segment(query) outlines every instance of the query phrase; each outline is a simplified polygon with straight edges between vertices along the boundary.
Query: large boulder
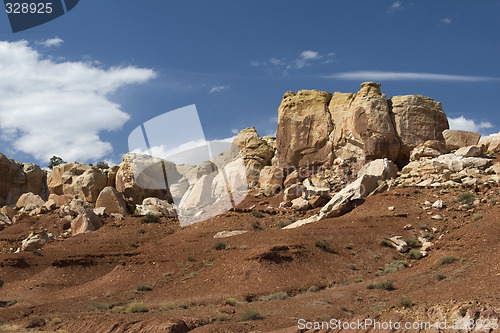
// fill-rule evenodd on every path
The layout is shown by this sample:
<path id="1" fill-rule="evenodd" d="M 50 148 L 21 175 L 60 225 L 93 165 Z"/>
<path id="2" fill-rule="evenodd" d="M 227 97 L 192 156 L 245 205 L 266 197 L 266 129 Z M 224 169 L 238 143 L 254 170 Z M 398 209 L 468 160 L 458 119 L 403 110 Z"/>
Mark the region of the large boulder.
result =
<path id="1" fill-rule="evenodd" d="M 445 140 L 446 145 L 449 150 L 455 150 L 464 147 L 473 145 L 477 145 L 480 139 L 481 135 L 477 133 L 468 131 L 460 130 L 444 130 L 442 134 Z"/>
<path id="2" fill-rule="evenodd" d="M 79 215 L 74 219 L 72 220 L 71 225 L 71 232 L 73 236 L 78 234 L 85 233 L 89 233 L 97 230 L 102 227 L 102 222 L 99 217 L 95 214 L 91 208 L 87 208 L 83 213 Z"/>
<path id="3" fill-rule="evenodd" d="M 410 157 L 410 161 L 416 161 L 422 158 L 429 157 L 437 157 L 441 155 L 445 154 L 449 152 L 446 145 L 441 142 L 432 140 L 428 140 L 414 148 L 411 152 Z"/>
<path id="4" fill-rule="evenodd" d="M 16 204 L 17 209 L 22 209 L 22 208 L 27 211 L 29 211 L 42 207 L 45 203 L 45 202 L 40 196 L 35 194 L 31 192 L 27 192 L 29 193 L 24 193 L 18 200 Z"/>
<path id="5" fill-rule="evenodd" d="M 283 185 L 284 178 L 284 169 L 272 166 L 266 166 L 261 170 L 259 182 L 260 191 L 266 196 L 271 196 L 275 194 L 280 191 Z"/>
<path id="6" fill-rule="evenodd" d="M 283 167 L 292 167 L 321 165 L 331 163 L 333 159 L 332 147 L 329 141 L 329 135 L 333 128 L 328 108 L 332 95 L 328 92 L 313 90 L 302 90 L 297 93 L 289 91 L 284 95 L 278 111 L 278 124 L 276 137 L 277 159 L 278 166 Z"/>
<path id="7" fill-rule="evenodd" d="M 46 174 L 39 166 L 29 163 L 21 163 L 7 158 L 7 157 L 0 153 L 0 206 L 5 204 L 10 205 L 15 204 L 19 198 L 23 193 L 30 192 L 39 195 L 44 199 L 47 197 Z"/>
<path id="8" fill-rule="evenodd" d="M 392 160 L 397 160 L 400 145 L 391 118 L 390 110 L 387 101 L 386 95 L 381 93 L 380 88 L 380 84 L 372 82 L 364 82 L 361 89 L 357 94 L 341 93 L 336 92 L 330 102 L 329 109 L 334 127 L 331 137 L 333 141 L 333 147 L 336 157 L 344 160 L 353 159 L 370 159 L 388 158 Z"/>
<path id="9" fill-rule="evenodd" d="M 107 214 L 116 213 L 124 215 L 127 215 L 127 207 L 126 203 L 119 192 L 115 188 L 108 186 L 103 189 L 99 195 L 97 199 L 95 207 L 97 208 L 101 207 L 105 208 L 105 213 Z"/>
<path id="10" fill-rule="evenodd" d="M 156 198 L 147 198 L 143 200 L 142 205 L 136 205 L 136 214 L 142 216 L 146 215 L 151 214 L 155 215 L 159 217 L 173 217 L 177 216 L 176 212 L 173 205 L 164 200 Z"/>
<path id="11" fill-rule="evenodd" d="M 500 153 L 500 133 L 496 133 L 498 134 L 494 134 L 484 137 L 478 145 L 482 145 L 485 152 L 493 152 Z"/>
<path id="12" fill-rule="evenodd" d="M 378 159 L 370 162 L 361 168 L 359 172 L 358 171 L 358 176 L 367 175 L 375 176 L 380 178 L 384 180 L 398 177 L 397 176 L 398 168 L 392 161 L 386 158 L 387 159 Z"/>
<path id="13" fill-rule="evenodd" d="M 257 186 L 259 182 L 260 172 L 265 166 L 269 166 L 274 155 L 275 149 L 269 145 L 266 141 L 260 138 L 254 126 L 243 130 L 237 135 L 233 141 L 233 145 L 239 150 L 240 154 L 244 161 L 246 169 L 248 184 L 253 187 Z"/>
<path id="14" fill-rule="evenodd" d="M 419 95 L 407 95 L 405 96 L 393 96 L 390 100 L 396 131 L 401 143 L 401 147 L 398 159 L 400 165 L 406 164 L 409 160 L 411 151 L 419 145 L 429 140 L 433 140 L 445 144 L 443 135 L 443 131 L 449 128 L 448 120 L 445 113 L 443 112 L 441 103 L 436 101 L 431 98 Z"/>
<path id="15" fill-rule="evenodd" d="M 116 190 L 121 193 L 128 202 L 134 205 L 139 204 L 147 197 L 155 197 L 161 199 L 167 199 L 169 196 L 163 171 L 164 166 L 168 178 L 168 182 L 172 184 L 177 182 L 182 176 L 177 170 L 174 163 L 160 160 L 146 155 L 132 153 L 128 153 L 124 155 L 116 175 Z"/>
<path id="16" fill-rule="evenodd" d="M 107 177 L 102 170 L 97 168 L 76 162 L 55 166 L 47 179 L 47 184 L 51 194 L 62 195 L 69 195 L 83 199 L 88 202 L 95 203 L 99 194 L 102 190 L 107 185 L 108 181 Z"/>

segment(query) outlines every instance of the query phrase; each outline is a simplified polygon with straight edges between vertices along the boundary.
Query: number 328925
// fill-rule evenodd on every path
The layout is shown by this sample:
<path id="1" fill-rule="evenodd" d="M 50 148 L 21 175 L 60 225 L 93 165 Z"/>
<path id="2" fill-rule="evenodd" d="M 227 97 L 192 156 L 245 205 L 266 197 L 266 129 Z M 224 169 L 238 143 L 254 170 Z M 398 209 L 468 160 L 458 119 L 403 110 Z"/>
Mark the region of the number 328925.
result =
<path id="1" fill-rule="evenodd" d="M 52 13 L 53 9 L 52 7 L 52 3 L 30 3 L 24 2 L 26 3 L 6 3 L 6 13 L 9 14 L 48 14 Z"/>

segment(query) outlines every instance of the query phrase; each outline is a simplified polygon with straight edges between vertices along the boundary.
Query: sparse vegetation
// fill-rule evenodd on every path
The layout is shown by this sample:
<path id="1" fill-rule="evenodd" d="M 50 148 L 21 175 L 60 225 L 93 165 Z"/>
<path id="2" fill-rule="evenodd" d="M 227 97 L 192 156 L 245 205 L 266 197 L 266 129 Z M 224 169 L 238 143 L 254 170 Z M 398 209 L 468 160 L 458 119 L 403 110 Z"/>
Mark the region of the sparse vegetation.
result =
<path id="1" fill-rule="evenodd" d="M 472 205 L 476 199 L 476 194 L 471 192 L 467 192 L 459 195 L 459 202 L 463 203 L 461 204 Z"/>
<path id="2" fill-rule="evenodd" d="M 120 314 L 125 312 L 125 308 L 122 306 L 114 306 L 110 311 L 111 313 L 116 314 Z"/>
<path id="3" fill-rule="evenodd" d="M 476 214 L 472 217 L 472 221 L 474 221 L 474 222 L 479 220 L 483 218 L 483 215 L 481 214 Z"/>
<path id="4" fill-rule="evenodd" d="M 217 315 L 215 319 L 220 322 L 221 321 L 225 321 L 229 319 L 228 315 L 221 313 Z"/>
<path id="5" fill-rule="evenodd" d="M 235 298 L 227 298 L 225 302 L 226 305 L 235 306 L 239 303 L 238 302 Z"/>
<path id="6" fill-rule="evenodd" d="M 286 299 L 290 297 L 288 293 L 284 292 L 278 292 L 269 295 L 263 296 L 259 299 L 262 301 L 267 301 L 278 300 L 282 300 Z"/>
<path id="7" fill-rule="evenodd" d="M 58 165 L 67 163 L 60 157 L 56 156 L 52 156 L 50 159 L 48 167 L 51 170 L 53 170 L 54 167 Z"/>
<path id="8" fill-rule="evenodd" d="M 141 285 L 137 285 L 136 288 L 137 291 L 150 291 L 152 290 L 151 286 L 143 284 L 139 284 Z"/>
<path id="9" fill-rule="evenodd" d="M 314 285 L 314 286 L 309 287 L 306 291 L 308 293 L 312 293 L 317 292 L 321 290 L 322 289 L 318 287 Z"/>
<path id="10" fill-rule="evenodd" d="M 320 239 L 322 240 L 318 240 L 315 242 L 315 246 L 326 252 L 332 252 L 329 242 L 325 239 Z"/>
<path id="11" fill-rule="evenodd" d="M 243 311 L 240 316 L 243 321 L 257 320 L 261 320 L 264 319 L 264 318 L 258 310 L 254 309 L 248 309 L 244 311 Z"/>
<path id="12" fill-rule="evenodd" d="M 420 250 L 412 249 L 409 253 L 409 257 L 414 260 L 420 260 L 423 256 L 422 252 Z"/>
<path id="13" fill-rule="evenodd" d="M 253 210 L 252 212 L 251 210 L 251 213 L 254 217 L 259 218 L 263 218 L 264 216 L 265 215 L 261 212 L 257 210 Z"/>
<path id="14" fill-rule="evenodd" d="M 104 311 L 112 308 L 114 306 L 110 303 L 98 303 L 94 306 L 100 311 Z"/>
<path id="15" fill-rule="evenodd" d="M 436 275 L 436 279 L 439 281 L 441 281 L 445 279 L 446 279 L 446 275 L 442 273 L 437 273 Z"/>
<path id="16" fill-rule="evenodd" d="M 260 221 L 256 220 L 252 222 L 252 229 L 256 231 L 261 230 L 262 230 L 262 227 Z"/>
<path id="17" fill-rule="evenodd" d="M 107 162 L 103 161 L 100 161 L 96 163 L 95 167 L 103 170 L 105 169 L 109 169 L 109 166 Z"/>
<path id="18" fill-rule="evenodd" d="M 410 248 L 417 248 L 421 246 L 420 242 L 417 239 L 413 238 L 409 238 L 404 240 Z"/>
<path id="19" fill-rule="evenodd" d="M 395 261 L 385 264 L 385 268 L 379 268 L 379 271 L 374 275 L 378 276 L 382 276 L 388 274 L 389 274 L 402 270 L 406 267 L 408 266 L 408 262 L 405 260 L 395 260 Z"/>
<path id="20" fill-rule="evenodd" d="M 360 277 L 359 277 L 355 279 L 354 282 L 355 283 L 362 283 L 363 281 L 364 280 Z"/>
<path id="21" fill-rule="evenodd" d="M 402 307 L 406 307 L 404 308 L 410 307 L 414 304 L 413 301 L 409 298 L 405 296 L 401 296 L 399 300 L 399 306 Z"/>
<path id="22" fill-rule="evenodd" d="M 428 240 L 432 240 L 434 239 L 434 235 L 433 234 L 429 232 L 426 232 L 422 234 L 422 237 Z"/>
<path id="23" fill-rule="evenodd" d="M 157 215 L 149 213 L 142 218 L 142 222 L 145 223 L 158 223 L 160 222 L 160 218 Z"/>
<path id="24" fill-rule="evenodd" d="M 136 302 L 131 304 L 126 308 L 125 312 L 130 313 L 139 313 L 148 312 L 149 310 L 149 308 L 145 303 L 141 302 Z"/>
<path id="25" fill-rule="evenodd" d="M 283 228 L 293 223 L 293 221 L 288 221 L 280 220 L 278 224 L 278 228 L 282 229 Z"/>
<path id="26" fill-rule="evenodd" d="M 188 261 L 191 262 L 195 262 L 196 260 L 197 259 L 193 256 L 189 255 L 187 258 Z"/>
<path id="27" fill-rule="evenodd" d="M 136 248 L 140 246 L 135 242 L 129 242 L 129 244 L 128 245 L 133 248 Z"/>
<path id="28" fill-rule="evenodd" d="M 430 230 L 428 226 L 426 225 L 421 225 L 420 224 L 419 229 L 424 231 L 429 230 Z"/>
<path id="29" fill-rule="evenodd" d="M 355 270 L 359 270 L 358 269 L 357 265 L 353 264 L 351 264 L 347 266 L 348 268 L 355 271 Z"/>
<path id="30" fill-rule="evenodd" d="M 444 256 L 439 259 L 438 263 L 441 265 L 451 264 L 452 263 L 456 261 L 458 259 L 455 256 L 449 255 L 448 256 Z"/>
<path id="31" fill-rule="evenodd" d="M 172 303 L 167 303 L 161 307 L 160 310 L 173 310 L 178 308 L 178 306 L 176 304 Z"/>
<path id="32" fill-rule="evenodd" d="M 395 290 L 395 288 L 393 284 L 393 281 L 389 280 L 387 280 L 377 283 L 373 283 L 367 286 L 367 289 L 378 289 L 390 291 Z"/>
<path id="33" fill-rule="evenodd" d="M 227 248 L 227 244 L 224 242 L 218 242 L 214 245 L 214 249 L 217 250 L 225 250 Z"/>
<path id="34" fill-rule="evenodd" d="M 54 317 L 50 322 L 50 325 L 58 325 L 62 323 L 62 319 L 58 317 Z"/>
<path id="35" fill-rule="evenodd" d="M 384 247 L 392 247 L 392 243 L 387 239 L 383 239 L 380 241 L 380 245 Z"/>

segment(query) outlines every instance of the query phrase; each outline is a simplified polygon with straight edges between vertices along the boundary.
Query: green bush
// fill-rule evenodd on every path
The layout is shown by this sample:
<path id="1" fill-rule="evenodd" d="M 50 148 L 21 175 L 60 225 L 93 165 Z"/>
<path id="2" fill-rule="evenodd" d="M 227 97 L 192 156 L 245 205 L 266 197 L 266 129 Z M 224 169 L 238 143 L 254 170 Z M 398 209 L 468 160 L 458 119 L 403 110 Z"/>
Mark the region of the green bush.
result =
<path id="1" fill-rule="evenodd" d="M 456 261 L 458 259 L 455 256 L 449 255 L 448 256 L 444 256 L 439 259 L 438 263 L 441 265 L 451 264 L 452 263 Z"/>
<path id="2" fill-rule="evenodd" d="M 58 317 L 54 317 L 50 322 L 50 325 L 57 325 L 62 323 L 62 319 Z"/>
<path id="3" fill-rule="evenodd" d="M 399 300 L 399 305 L 402 307 L 406 307 L 404 308 L 410 307 L 414 304 L 412 300 L 409 298 L 405 296 L 401 296 Z"/>
<path id="4" fill-rule="evenodd" d="M 173 310 L 178 308 L 178 306 L 176 304 L 172 303 L 167 303 L 161 307 L 160 310 Z"/>
<path id="5" fill-rule="evenodd" d="M 387 239 L 383 239 L 380 241 L 380 245 L 384 247 L 393 247 L 392 242 Z"/>
<path id="6" fill-rule="evenodd" d="M 48 167 L 51 170 L 53 170 L 54 167 L 58 165 L 68 163 L 61 158 L 57 156 L 52 156 L 50 159 Z"/>
<path id="7" fill-rule="evenodd" d="M 355 279 L 354 282 L 355 283 L 359 283 L 363 282 L 363 279 L 360 277 L 359 277 Z"/>
<path id="8" fill-rule="evenodd" d="M 253 210 L 252 212 L 251 210 L 251 213 L 254 217 L 259 218 L 263 218 L 264 216 L 265 215 L 261 212 L 257 210 Z"/>
<path id="9" fill-rule="evenodd" d="M 315 242 L 315 246 L 326 252 L 332 252 L 329 242 L 325 239 L 321 239 L 323 240 L 318 240 Z"/>
<path id="10" fill-rule="evenodd" d="M 152 289 L 149 285 L 145 285 L 142 284 L 138 285 L 137 284 L 136 290 L 139 291 L 151 291 Z"/>
<path id="11" fill-rule="evenodd" d="M 160 218 L 157 215 L 149 213 L 142 218 L 142 222 L 147 223 L 158 223 L 160 222 Z"/>
<path id="12" fill-rule="evenodd" d="M 148 306 L 144 303 L 140 302 L 136 302 L 131 304 L 124 310 L 128 313 L 137 313 L 148 312 L 149 310 Z"/>
<path id="13" fill-rule="evenodd" d="M 446 277 L 446 275 L 442 273 L 437 273 L 436 275 L 436 279 L 439 281 L 441 281 L 445 279 Z"/>
<path id="14" fill-rule="evenodd" d="M 218 242 L 214 245 L 214 249 L 217 250 L 225 250 L 227 248 L 227 244 L 224 242 Z"/>
<path id="15" fill-rule="evenodd" d="M 388 280 L 377 283 L 374 283 L 367 286 L 367 289 L 380 289 L 390 291 L 395 290 L 395 288 L 393 284 L 393 281 Z"/>
<path id="16" fill-rule="evenodd" d="M 471 205 L 473 204 L 476 199 L 476 194 L 471 192 L 467 192 L 460 195 L 459 196 L 459 200 L 462 204 Z"/>
<path id="17" fill-rule="evenodd" d="M 411 251 L 410 249 L 409 256 L 410 258 L 416 260 L 420 260 L 423 256 L 422 252 L 418 250 L 414 249 L 412 249 Z"/>
<path id="18" fill-rule="evenodd" d="M 408 262 L 405 260 L 396 260 L 392 262 L 385 264 L 385 269 L 379 268 L 379 272 L 376 273 L 376 276 L 381 276 L 386 274 L 390 274 L 395 272 L 403 270 L 404 268 L 408 266 Z"/>
<path id="19" fill-rule="evenodd" d="M 264 319 L 264 318 L 257 309 L 248 309 L 243 312 L 242 312 L 240 316 L 243 321 L 258 320 Z"/>
<path id="20" fill-rule="evenodd" d="M 227 298 L 225 302 L 226 305 L 235 306 L 239 303 L 238 302 L 235 298 Z"/>
<path id="21" fill-rule="evenodd" d="M 483 215 L 481 214 L 475 214 L 472 218 L 472 219 L 474 222 L 479 220 L 483 218 Z"/>
<path id="22" fill-rule="evenodd" d="M 278 224 L 278 228 L 282 229 L 283 228 L 293 223 L 293 221 L 288 221 L 280 220 Z"/>
<path id="23" fill-rule="evenodd" d="M 99 168 L 100 169 L 109 169 L 109 166 L 107 162 L 103 161 L 100 161 L 96 163 L 95 167 Z"/>
<path id="24" fill-rule="evenodd" d="M 187 257 L 187 260 L 190 262 L 195 262 L 196 260 L 196 258 L 195 257 L 190 255 L 190 256 Z"/>
<path id="25" fill-rule="evenodd" d="M 404 240 L 410 248 L 417 248 L 421 246 L 420 242 L 417 239 L 413 238 L 409 238 Z"/>

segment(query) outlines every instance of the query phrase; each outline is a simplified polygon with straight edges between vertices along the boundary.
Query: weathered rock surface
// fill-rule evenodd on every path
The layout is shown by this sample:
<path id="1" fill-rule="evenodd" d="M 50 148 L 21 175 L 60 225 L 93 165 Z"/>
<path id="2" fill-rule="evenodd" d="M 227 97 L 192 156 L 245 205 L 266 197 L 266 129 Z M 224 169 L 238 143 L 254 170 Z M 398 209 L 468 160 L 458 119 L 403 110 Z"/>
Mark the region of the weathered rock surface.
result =
<path id="1" fill-rule="evenodd" d="M 183 177 L 177 171 L 175 164 L 169 162 L 151 158 L 150 156 L 130 153 L 124 155 L 116 175 L 116 190 L 123 195 L 126 200 L 132 204 L 140 204 L 146 197 L 156 197 L 160 199 L 167 199 L 168 193 L 163 172 L 163 164 L 165 167 L 169 183 L 174 183 Z"/>
<path id="2" fill-rule="evenodd" d="M 387 159 L 378 159 L 370 162 L 361 168 L 357 176 L 369 175 L 378 177 L 383 180 L 387 179 L 396 178 L 398 169 L 396 165 L 391 160 Z"/>
<path id="3" fill-rule="evenodd" d="M 72 220 L 71 225 L 71 232 L 73 236 L 83 233 L 88 233 L 97 230 L 102 227 L 102 222 L 100 218 L 95 214 L 91 208 L 87 208 L 83 213 L 79 215 L 74 219 Z"/>
<path id="4" fill-rule="evenodd" d="M 310 207 L 310 203 L 306 199 L 302 197 L 299 197 L 292 200 L 291 201 L 292 205 L 292 209 L 299 211 L 304 211 L 309 209 Z"/>
<path id="5" fill-rule="evenodd" d="M 12 222 L 8 215 L 7 215 L 2 212 L 0 212 L 0 231 L 4 229 L 6 227 L 12 224 Z"/>
<path id="6" fill-rule="evenodd" d="M 100 169 L 76 162 L 55 166 L 50 174 L 48 175 L 47 182 L 48 187 L 51 194 L 62 195 L 69 195 L 83 199 L 88 202 L 95 203 L 99 194 L 108 182 L 107 176 Z"/>
<path id="7" fill-rule="evenodd" d="M 120 194 L 115 188 L 108 186 L 103 189 L 99 195 L 96 202 L 95 206 L 96 208 L 103 207 L 105 208 L 105 214 L 118 213 L 123 215 L 127 215 L 127 207 L 126 203 Z"/>
<path id="8" fill-rule="evenodd" d="M 283 185 L 284 175 L 284 169 L 273 166 L 266 166 L 261 170 L 260 174 L 259 183 L 260 191 L 266 196 L 271 196 L 275 194 L 280 191 Z"/>
<path id="9" fill-rule="evenodd" d="M 29 193 L 24 193 L 18 200 L 15 206 L 19 209 L 23 208 L 25 211 L 29 211 L 42 207 L 45 203 L 45 202 L 40 196 L 35 194 L 31 192 L 27 192 Z"/>
<path id="10" fill-rule="evenodd" d="M 437 157 L 444 154 L 448 153 L 449 149 L 441 142 L 432 140 L 429 140 L 419 145 L 412 150 L 410 154 L 410 161 L 418 160 L 424 157 Z"/>
<path id="11" fill-rule="evenodd" d="M 459 149 L 454 152 L 454 155 L 464 157 L 482 157 L 483 155 L 482 147 L 477 145 L 471 145 L 473 146 L 468 146 L 459 148 Z"/>
<path id="12" fill-rule="evenodd" d="M 21 247 L 21 251 L 35 251 L 40 249 L 44 247 L 48 241 L 53 240 L 56 238 L 54 234 L 50 233 L 45 233 L 45 232 L 41 234 L 36 234 L 32 233 L 25 239 L 22 242 Z"/>
<path id="13" fill-rule="evenodd" d="M 226 238 L 235 236 L 247 233 L 249 231 L 243 230 L 235 230 L 233 231 L 222 231 L 215 234 L 213 238 L 217 239 L 220 238 Z"/>
<path id="14" fill-rule="evenodd" d="M 477 145 L 480 139 L 481 135 L 477 133 L 468 131 L 458 130 L 444 130 L 442 134 L 445 140 L 446 146 L 449 150 L 455 150 L 459 148 L 473 145 Z"/>
<path id="15" fill-rule="evenodd" d="M 278 111 L 278 124 L 276 137 L 277 159 L 278 166 L 283 167 L 294 167 L 319 165 L 331 163 L 333 159 L 332 145 L 329 141 L 329 135 L 333 128 L 328 109 L 328 105 L 332 97 L 332 93 L 314 90 L 302 90 L 296 93 L 290 91 L 285 93 Z"/>
<path id="16" fill-rule="evenodd" d="M 233 141 L 233 143 L 239 150 L 245 164 L 248 184 L 252 187 L 258 186 L 260 174 L 260 171 L 266 166 L 270 165 L 274 154 L 274 148 L 268 145 L 266 141 L 260 138 L 254 126 L 243 130 L 239 133 Z"/>
<path id="17" fill-rule="evenodd" d="M 450 127 L 445 113 L 443 112 L 441 104 L 431 98 L 419 95 L 408 95 L 404 96 L 395 96 L 390 99 L 390 103 L 392 107 L 392 112 L 396 131 L 401 143 L 398 161 L 402 165 L 409 160 L 411 151 L 419 145 L 429 140 L 433 140 L 445 144 L 444 138 L 442 133 Z"/>
<path id="18" fill-rule="evenodd" d="M 31 192 L 41 196 L 44 200 L 47 196 L 46 174 L 39 166 L 29 163 L 21 163 L 7 158 L 7 157 L 0 153 L 0 175 L 2 176 L 0 179 L 0 206 L 15 204 L 19 198 L 24 193 Z"/>
<path id="19" fill-rule="evenodd" d="M 496 133 L 498 134 L 493 134 L 483 138 L 479 144 L 480 145 L 484 146 L 484 151 L 487 152 L 500 152 L 500 133 Z"/>
<path id="20" fill-rule="evenodd" d="M 388 158 L 395 161 L 398 157 L 400 143 L 397 137 L 396 132 L 391 119 L 390 111 L 386 96 L 380 92 L 380 84 L 372 82 L 364 82 L 360 91 L 356 94 L 335 93 L 329 105 L 329 109 L 334 127 L 331 137 L 332 137 L 334 150 L 337 157 L 345 160 L 354 158 L 361 159 L 369 159 Z"/>
<path id="21" fill-rule="evenodd" d="M 152 214 L 161 217 L 174 217 L 177 215 L 175 210 L 172 204 L 168 203 L 167 201 L 151 197 L 153 198 L 148 198 L 144 199 L 142 205 L 136 205 L 136 214 L 139 215 L 144 216 L 148 214 Z"/>

